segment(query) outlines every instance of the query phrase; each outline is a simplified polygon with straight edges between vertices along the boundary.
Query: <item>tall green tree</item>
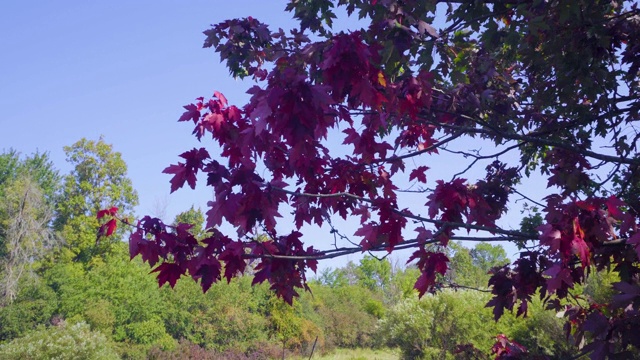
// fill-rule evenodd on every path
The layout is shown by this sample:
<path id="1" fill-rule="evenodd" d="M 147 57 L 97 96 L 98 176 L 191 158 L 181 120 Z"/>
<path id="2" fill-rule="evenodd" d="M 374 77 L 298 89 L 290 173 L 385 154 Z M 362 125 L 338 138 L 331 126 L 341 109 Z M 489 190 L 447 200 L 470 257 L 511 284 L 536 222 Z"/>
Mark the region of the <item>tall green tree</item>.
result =
<path id="1" fill-rule="evenodd" d="M 449 245 L 450 255 L 450 269 L 447 275 L 448 280 L 457 285 L 467 286 L 477 288 L 487 288 L 490 276 L 489 272 L 491 268 L 504 265 L 509 262 L 504 249 L 501 245 L 494 245 L 484 242 L 477 243 L 474 248 L 470 249 L 457 242 L 453 242 Z"/>
<path id="2" fill-rule="evenodd" d="M 361 258 L 359 265 L 356 269 L 356 275 L 360 285 L 372 291 L 385 291 L 387 288 L 391 279 L 392 271 L 391 264 L 388 259 L 379 259 L 369 255 L 366 255 L 362 260 Z"/>
<path id="3" fill-rule="evenodd" d="M 121 240 L 121 236 L 124 230 L 120 230 L 113 238 L 96 240 L 99 224 L 95 217 L 97 212 L 104 208 L 113 206 L 117 207 L 123 216 L 131 216 L 134 208 L 138 203 L 138 197 L 131 181 L 127 176 L 127 166 L 120 153 L 114 151 L 112 145 L 106 143 L 101 137 L 98 141 L 88 140 L 84 138 L 70 146 L 64 147 L 68 162 L 75 168 L 65 177 L 62 192 L 62 198 L 57 207 L 55 226 L 56 230 L 60 231 L 65 241 L 65 245 L 58 256 L 64 261 L 73 261 L 88 262 L 92 257 L 109 251 L 111 243 Z"/>
<path id="4" fill-rule="evenodd" d="M 47 250 L 52 248 L 56 243 L 54 235 L 49 226 L 52 219 L 53 212 L 46 200 L 43 192 L 34 179 L 27 176 L 21 176 L 17 179 L 10 181 L 8 185 L 4 184 L 2 197 L 0 201 L 0 305 L 10 304 L 17 296 L 19 290 L 18 286 L 22 277 L 31 270 L 32 261 L 39 259 Z"/>
<path id="5" fill-rule="evenodd" d="M 50 159 L 48 153 L 42 153 L 38 152 L 24 157 L 15 149 L 10 149 L 0 154 L 0 196 L 3 192 L 3 188 L 13 180 L 21 176 L 28 176 L 39 186 L 44 196 L 49 204 L 53 204 L 60 189 L 61 183 L 61 176 Z"/>

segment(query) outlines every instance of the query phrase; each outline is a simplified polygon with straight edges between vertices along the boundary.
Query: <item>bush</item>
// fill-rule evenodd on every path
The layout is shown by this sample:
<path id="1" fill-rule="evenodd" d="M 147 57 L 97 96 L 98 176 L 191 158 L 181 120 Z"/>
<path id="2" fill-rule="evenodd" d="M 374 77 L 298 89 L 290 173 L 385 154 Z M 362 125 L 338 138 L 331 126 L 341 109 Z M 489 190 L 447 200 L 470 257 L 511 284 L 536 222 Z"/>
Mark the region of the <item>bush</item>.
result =
<path id="1" fill-rule="evenodd" d="M 32 331 L 39 325 L 48 323 L 52 316 L 57 306 L 57 301 L 56 296 L 52 289 L 37 278 L 26 278 L 21 282 L 20 291 L 14 302 L 9 305 L 4 307 L 0 307 L 0 341 L 5 341 L 24 336 L 27 332 Z"/>
<path id="2" fill-rule="evenodd" d="M 138 344 L 151 344 L 155 343 L 164 337 L 165 337 L 166 333 L 164 325 L 159 319 L 150 319 L 152 320 L 132 323 L 124 326 L 125 331 L 128 340 Z"/>
<path id="3" fill-rule="evenodd" d="M 406 299 L 388 311 L 387 316 L 380 321 L 379 333 L 389 347 L 398 347 L 401 351 L 404 359 L 453 359 L 459 345 L 471 343 L 476 347 L 488 353 L 494 341 L 495 333 L 503 332 L 493 319 L 491 311 L 485 307 L 488 296 L 470 291 L 444 291 L 435 295 L 428 295 L 419 300 L 415 297 Z"/>
<path id="4" fill-rule="evenodd" d="M 112 334 L 115 321 L 115 315 L 113 314 L 112 307 L 109 301 L 101 299 L 88 303 L 84 312 L 84 317 L 93 330 L 100 331 L 105 334 Z"/>
<path id="5" fill-rule="evenodd" d="M 51 359 L 66 360 L 114 360 L 119 358 L 111 342 L 102 333 L 91 331 L 89 325 L 85 323 L 80 323 L 69 326 L 52 327 L 35 331 L 21 338 L 12 341 L 6 344 L 0 345 L 0 358 L 7 360 L 20 360 L 24 359 L 37 360 L 47 360 Z"/>
<path id="6" fill-rule="evenodd" d="M 228 349 L 224 351 L 218 351 L 201 347 L 186 340 L 181 340 L 178 345 L 174 350 L 165 350 L 155 347 L 150 350 L 148 356 L 148 360 L 180 360 L 184 359 L 195 360 L 265 360 L 277 358 L 281 357 L 281 351 L 276 345 L 265 343 L 256 343 L 254 347 L 246 352 L 243 352 L 237 349 Z"/>

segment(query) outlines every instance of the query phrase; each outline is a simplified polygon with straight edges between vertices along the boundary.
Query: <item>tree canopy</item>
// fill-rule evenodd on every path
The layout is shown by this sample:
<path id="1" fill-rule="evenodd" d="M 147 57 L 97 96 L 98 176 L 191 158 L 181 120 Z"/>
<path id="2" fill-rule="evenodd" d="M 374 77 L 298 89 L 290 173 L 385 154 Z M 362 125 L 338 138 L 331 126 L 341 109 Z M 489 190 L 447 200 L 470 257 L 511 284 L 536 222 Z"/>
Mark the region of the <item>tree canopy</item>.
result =
<path id="1" fill-rule="evenodd" d="M 201 172 L 214 193 L 206 211 L 207 237 L 197 240 L 186 225 L 170 226 L 148 216 L 137 222 L 130 238 L 130 256 L 141 255 L 157 272 L 159 283 L 173 286 L 183 274 L 199 280 L 204 291 L 223 277 L 229 280 L 244 271 L 250 261 L 255 263 L 255 283 L 268 281 L 276 293 L 290 303 L 306 285 L 306 271 L 316 269 L 318 261 L 354 253 L 409 249 L 420 274 L 414 286 L 422 295 L 435 289 L 448 268 L 447 246 L 451 240 L 515 242 L 522 251 L 512 264 L 493 268 L 489 284 L 493 295 L 489 303 L 497 320 L 507 310 L 525 316 L 534 297 L 545 298 L 548 308 L 564 312 L 576 341 L 588 340 L 585 349 L 596 360 L 640 346 L 640 339 L 632 329 L 640 327 L 640 233 L 638 229 L 640 178 L 638 147 L 640 16 L 636 1 L 503 0 L 497 1 L 291 0 L 287 6 L 300 26 L 291 30 L 276 29 L 252 17 L 224 21 L 206 30 L 204 46 L 216 50 L 232 76 L 254 80 L 246 105 L 232 105 L 220 91 L 187 105 L 179 121 L 194 122 L 193 134 L 204 146 L 183 152 L 179 163 L 167 167 L 172 193 L 186 184 L 193 189 Z M 620 273 L 614 296 L 606 304 L 568 296 L 575 286 L 586 281 L 590 272 L 610 268 Z M 304 245 L 316 233 L 312 226 L 328 226 L 337 238 L 349 238 L 354 246 L 329 243 L 323 249 Z M 524 201 L 540 209 L 521 218 L 522 229 L 513 229 L 502 221 L 506 214 L 513 216 L 516 201 Z M 523 352 L 522 347 L 502 337 L 494 349 L 499 358 Z M 345 14 L 359 17 L 358 29 L 333 31 L 334 19 Z M 356 219 L 360 225 L 352 236 L 332 226 L 335 218 Z M 435 167 L 440 160 L 463 168 L 451 177 L 441 178 Z M 111 232 L 116 209 L 98 213 Z M 531 181 L 548 185 L 543 195 L 528 192 Z M 478 266 L 483 266 L 484 255 L 477 253 Z M 280 230 L 293 222 L 293 231 Z"/>
<path id="2" fill-rule="evenodd" d="M 99 228 L 95 214 L 108 205 L 118 207 L 123 217 L 131 216 L 133 207 L 137 205 L 138 197 L 127 174 L 127 166 L 119 152 L 114 152 L 111 145 L 107 143 L 101 138 L 96 141 L 83 138 L 72 145 L 64 147 L 67 160 L 73 167 L 73 171 L 64 178 L 62 193 L 64 200 L 58 203 L 54 226 L 56 230 L 60 231 L 65 239 L 65 246 L 61 248 L 57 256 L 65 261 L 76 260 L 86 262 L 96 255 L 103 254 L 110 251 L 111 242 L 96 242 L 96 234 Z M 120 231 L 117 235 L 122 236 L 124 232 Z"/>

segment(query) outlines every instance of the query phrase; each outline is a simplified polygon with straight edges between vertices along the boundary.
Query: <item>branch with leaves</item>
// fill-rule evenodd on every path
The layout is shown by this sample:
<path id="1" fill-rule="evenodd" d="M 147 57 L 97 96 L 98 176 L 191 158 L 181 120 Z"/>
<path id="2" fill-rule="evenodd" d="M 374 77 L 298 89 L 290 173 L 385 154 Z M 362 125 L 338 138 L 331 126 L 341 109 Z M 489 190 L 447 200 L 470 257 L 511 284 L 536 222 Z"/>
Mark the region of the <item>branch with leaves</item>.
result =
<path id="1" fill-rule="evenodd" d="M 409 249 L 420 272 L 415 287 L 421 295 L 438 286 L 438 274 L 446 274 L 449 260 L 442 251 L 452 239 L 515 242 L 522 250 L 514 263 L 495 269 L 489 283 L 496 320 L 507 310 L 524 316 L 534 295 L 546 299 L 549 309 L 564 310 L 579 341 L 589 331 L 591 358 L 600 359 L 640 347 L 626 329 L 640 326 L 640 233 L 638 229 L 640 178 L 637 148 L 639 98 L 640 28 L 634 18 L 638 5 L 632 2 L 588 1 L 565 2 L 505 1 L 444 2 L 436 1 L 291 1 L 287 7 L 301 26 L 297 29 L 274 31 L 253 17 L 225 21 L 206 31 L 205 47 L 213 47 L 234 77 L 250 78 L 256 83 L 247 91 L 251 99 L 242 106 L 231 105 L 221 92 L 187 105 L 179 121 L 194 123 L 193 135 L 201 142 L 210 136 L 213 143 L 184 152 L 179 163 L 167 167 L 172 193 L 186 184 L 194 189 L 200 172 L 214 192 L 207 213 L 207 237 L 197 240 L 182 223 L 172 228 L 149 216 L 138 221 L 130 238 L 131 257 L 139 255 L 157 271 L 160 284 L 174 285 L 183 274 L 200 281 L 204 292 L 215 282 L 242 274 L 249 260 L 256 263 L 254 283 L 268 281 L 277 294 L 290 303 L 306 285 L 307 270 L 315 271 L 318 261 L 358 252 Z M 593 267 L 624 269 L 611 304 L 565 305 L 571 289 L 584 281 Z M 518 231 L 499 226 L 511 203 L 523 197 L 522 180 L 530 177 L 546 182 L 549 190 L 534 202 L 542 211 L 535 220 L 523 218 L 529 229 Z M 355 245 L 318 249 L 304 244 L 309 235 L 306 227 L 329 225 L 333 216 L 358 223 Z M 441 180 L 429 166 L 434 157 L 444 152 L 475 160 L 449 181 Z M 365 29 L 336 33 L 331 27 L 335 6 L 371 22 Z M 415 194 L 410 203 L 397 195 L 411 182 L 431 186 Z M 488 154 L 467 152 L 472 139 L 495 145 L 499 149 Z M 102 233 L 110 234 L 118 214 L 107 209 Z M 462 179 L 483 160 L 492 160 L 477 179 Z M 498 359 L 519 347 L 503 339 L 495 352 Z M 432 25 L 435 17 L 443 18 L 442 32 Z M 285 207 L 292 210 L 292 219 L 279 214 Z M 223 234 L 222 225 L 236 229 L 234 234 Z M 267 236 L 257 242 L 258 229 Z"/>

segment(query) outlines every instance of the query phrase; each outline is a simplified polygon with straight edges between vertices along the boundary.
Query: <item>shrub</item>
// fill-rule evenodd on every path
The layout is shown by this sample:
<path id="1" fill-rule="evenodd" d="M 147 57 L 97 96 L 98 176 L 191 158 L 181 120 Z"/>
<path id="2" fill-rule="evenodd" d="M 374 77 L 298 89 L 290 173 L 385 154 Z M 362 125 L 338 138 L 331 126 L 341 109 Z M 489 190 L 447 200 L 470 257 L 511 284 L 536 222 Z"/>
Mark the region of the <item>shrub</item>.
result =
<path id="1" fill-rule="evenodd" d="M 488 353 L 494 340 L 493 336 L 499 329 L 490 310 L 485 308 L 488 296 L 470 291 L 444 291 L 435 295 L 428 295 L 419 300 L 415 297 L 406 299 L 388 311 L 387 316 L 380 321 L 380 336 L 385 339 L 386 345 L 392 347 L 398 347 L 401 351 L 404 359 L 438 359 L 453 358 L 459 345 L 471 343 L 476 347 Z"/>
<path id="2" fill-rule="evenodd" d="M 37 360 L 48 360 L 52 359 L 65 360 L 114 360 L 119 358 L 111 342 L 100 332 L 91 331 L 89 325 L 85 323 L 79 323 L 69 326 L 52 327 L 35 331 L 27 335 L 0 346 L 0 358 L 7 360 L 20 360 L 24 359 Z"/>
<path id="3" fill-rule="evenodd" d="M 4 307 L 0 307 L 0 341 L 6 341 L 23 336 L 28 332 L 34 330 L 38 325 L 48 323 L 52 316 L 57 306 L 56 296 L 52 289 L 38 279 L 25 277 L 24 281 L 21 281 L 21 288 L 15 301 L 9 305 Z"/>
<path id="4" fill-rule="evenodd" d="M 111 302 L 101 299 L 96 301 L 88 303 L 84 312 L 84 317 L 93 330 L 101 331 L 105 334 L 111 334 L 113 331 L 113 327 L 115 323 L 115 316 L 112 310 Z"/>
<path id="5" fill-rule="evenodd" d="M 218 351 L 211 349 L 206 349 L 198 345 L 182 339 L 174 350 L 165 350 L 155 347 L 150 350 L 148 356 L 147 360 L 181 360 L 185 359 L 194 360 L 264 360 L 278 358 L 281 356 L 281 351 L 277 346 L 267 343 L 255 343 L 253 347 L 246 352 L 241 351 L 238 349 L 228 349 L 224 351 Z"/>

